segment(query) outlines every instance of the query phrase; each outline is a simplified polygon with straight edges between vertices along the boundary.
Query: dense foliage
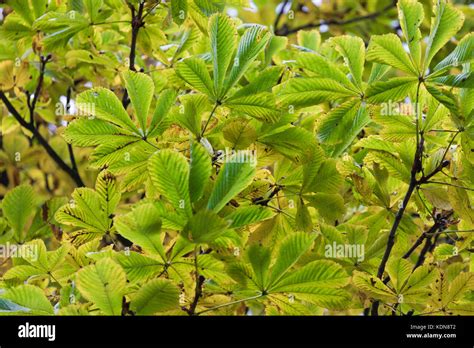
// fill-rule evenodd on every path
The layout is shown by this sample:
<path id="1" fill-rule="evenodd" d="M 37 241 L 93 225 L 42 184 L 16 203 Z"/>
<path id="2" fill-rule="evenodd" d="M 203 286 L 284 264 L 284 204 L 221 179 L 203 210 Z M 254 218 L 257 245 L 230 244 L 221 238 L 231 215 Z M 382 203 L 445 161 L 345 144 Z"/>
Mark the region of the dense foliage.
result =
<path id="1" fill-rule="evenodd" d="M 351 1 L 262 1 L 154 0 L 12 0 L 1 4 L 3 18 L 0 27 L 0 109 L 2 120 L 0 159 L 0 242 L 3 259 L 0 269 L 0 314 L 89 315 L 246 315 L 311 315 L 332 314 L 371 315 L 472 314 L 474 310 L 473 240 L 474 140 L 474 95 L 472 7 L 448 3 L 444 0 L 418 2 L 414 0 L 357 2 Z"/>

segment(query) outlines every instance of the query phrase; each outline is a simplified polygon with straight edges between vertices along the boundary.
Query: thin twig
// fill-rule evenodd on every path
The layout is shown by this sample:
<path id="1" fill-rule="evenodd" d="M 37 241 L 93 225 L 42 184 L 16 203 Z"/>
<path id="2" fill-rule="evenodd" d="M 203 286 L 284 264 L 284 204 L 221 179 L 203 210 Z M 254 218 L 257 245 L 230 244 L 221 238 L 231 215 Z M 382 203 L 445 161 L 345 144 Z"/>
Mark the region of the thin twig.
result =
<path id="1" fill-rule="evenodd" d="M 331 19 L 319 22 L 320 23 L 310 23 L 290 29 L 284 25 L 280 30 L 275 30 L 275 34 L 282 36 L 289 35 L 297 32 L 301 30 L 311 29 L 320 27 L 324 25 L 331 26 L 329 25 L 341 26 L 358 22 L 366 20 L 374 19 L 378 17 L 396 6 L 397 0 L 393 0 L 391 3 L 382 9 L 366 15 L 352 18 L 347 20 L 341 20 Z"/>
<path id="2" fill-rule="evenodd" d="M 135 65 L 136 53 L 136 46 L 138 37 L 139 29 L 145 24 L 143 20 L 144 16 L 143 15 L 143 11 L 145 2 L 140 2 L 137 12 L 133 5 L 129 4 L 132 16 L 131 24 L 132 28 L 132 34 L 130 51 L 129 58 L 129 70 L 136 71 Z M 128 93 L 126 89 L 125 90 L 122 99 L 122 104 L 126 109 L 129 103 Z"/>
<path id="3" fill-rule="evenodd" d="M 64 162 L 62 158 L 58 155 L 48 142 L 42 135 L 36 127 L 34 127 L 23 118 L 11 103 L 6 96 L 3 91 L 0 91 L 0 98 L 3 102 L 12 116 L 19 122 L 21 126 L 30 131 L 40 144 L 44 148 L 48 154 L 57 164 L 57 165 L 73 179 L 77 186 L 85 186 L 78 172 L 75 171 Z"/>
<path id="4" fill-rule="evenodd" d="M 200 138 L 202 138 L 203 137 L 212 117 L 213 117 L 216 110 L 220 103 L 216 102 L 210 114 L 202 131 L 201 132 Z"/>

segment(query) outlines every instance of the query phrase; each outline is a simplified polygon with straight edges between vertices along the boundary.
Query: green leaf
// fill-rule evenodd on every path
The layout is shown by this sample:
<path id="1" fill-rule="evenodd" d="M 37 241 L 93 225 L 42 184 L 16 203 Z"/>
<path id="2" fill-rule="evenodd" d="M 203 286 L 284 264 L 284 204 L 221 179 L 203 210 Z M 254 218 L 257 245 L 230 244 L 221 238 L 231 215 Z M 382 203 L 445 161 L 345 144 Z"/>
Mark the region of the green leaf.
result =
<path id="1" fill-rule="evenodd" d="M 162 279 L 154 279 L 141 286 L 139 290 L 131 296 L 131 309 L 138 315 L 152 315 L 158 312 L 163 312 L 175 309 L 178 309 L 179 301 L 178 302 L 179 294 L 179 290 L 171 281 Z"/>
<path id="2" fill-rule="evenodd" d="M 215 212 L 205 209 L 201 210 L 190 218 L 187 224 L 183 230 L 183 235 L 187 237 L 187 239 L 194 243 L 207 243 L 212 242 L 219 236 L 225 232 L 228 226 L 228 222 L 220 217 L 215 213 Z"/>
<path id="3" fill-rule="evenodd" d="M 271 34 L 267 32 L 264 35 L 264 27 L 255 25 L 246 30 L 240 40 L 234 62 L 225 85 L 224 94 L 235 85 L 241 78 L 260 52 L 264 49 L 270 38 Z"/>
<path id="4" fill-rule="evenodd" d="M 390 280 L 398 294 L 401 290 L 410 276 L 412 272 L 413 266 L 408 260 L 404 259 L 395 259 L 390 261 L 387 265 L 387 272 L 390 277 Z"/>
<path id="5" fill-rule="evenodd" d="M 400 25 L 404 34 L 405 39 L 408 45 L 411 57 L 412 57 L 415 68 L 419 70 L 421 62 L 421 33 L 419 29 L 424 17 L 423 6 L 422 4 L 415 0 L 402 0 L 397 3 Z"/>
<path id="6" fill-rule="evenodd" d="M 447 304 L 460 299 L 465 294 L 473 289 L 474 285 L 474 274 L 471 272 L 463 272 L 458 275 L 450 284 L 449 291 L 446 295 L 445 301 L 442 301 Z"/>
<path id="7" fill-rule="evenodd" d="M 159 212 L 154 205 L 150 203 L 146 203 L 136 207 L 128 214 L 119 216 L 115 218 L 115 226 L 117 230 L 121 235 L 140 247 L 148 253 L 152 255 L 159 255 L 165 261 L 166 257 L 163 245 L 161 239 L 161 231 L 162 223 Z"/>
<path id="8" fill-rule="evenodd" d="M 7 221 L 14 231 L 16 238 L 20 241 L 25 241 L 26 235 L 25 226 L 32 217 L 40 203 L 32 187 L 27 185 L 20 185 L 8 192 L 5 196 L 2 203 L 2 208 L 3 214 Z"/>
<path id="9" fill-rule="evenodd" d="M 295 217 L 296 229 L 296 230 L 306 232 L 311 232 L 313 227 L 313 225 L 311 215 L 308 208 L 301 199 L 297 199 L 297 209 Z"/>
<path id="10" fill-rule="evenodd" d="M 406 295 L 416 294 L 422 291 L 426 291 L 431 283 L 435 281 L 439 274 L 437 270 L 425 265 L 424 266 L 418 267 L 410 276 L 406 285 L 403 289 L 403 293 Z"/>
<path id="11" fill-rule="evenodd" d="M 215 94 L 211 79 L 206 67 L 205 63 L 201 58 L 192 57 L 183 60 L 183 61 L 177 64 L 176 72 L 181 79 L 182 79 L 195 89 L 209 96 L 215 96 Z"/>
<path id="12" fill-rule="evenodd" d="M 474 33 L 469 33 L 464 36 L 459 42 L 455 49 L 447 56 L 443 60 L 438 63 L 434 69 L 434 73 L 435 72 L 451 67 L 455 67 L 468 62 L 472 61 L 474 58 Z"/>
<path id="13" fill-rule="evenodd" d="M 16 305 L 23 307 L 22 312 L 25 311 L 30 314 L 37 315 L 53 315 L 54 313 L 53 307 L 45 295 L 42 289 L 38 287 L 28 284 L 24 284 L 7 290 L 1 297 L 12 302 Z M 12 308 L 19 310 L 16 306 Z"/>
<path id="14" fill-rule="evenodd" d="M 445 0 L 438 0 L 435 4 L 433 12 L 434 16 L 431 21 L 430 35 L 429 36 L 426 51 L 424 66 L 425 69 L 428 68 L 431 61 L 434 56 L 460 29 L 464 22 L 464 14 L 459 10 Z"/>
<path id="15" fill-rule="evenodd" d="M 337 194 L 329 193 L 317 193 L 313 195 L 305 195 L 304 198 L 308 200 L 311 206 L 315 207 L 320 215 L 329 222 L 333 222 L 341 217 L 345 211 L 344 200 L 341 195 Z"/>
<path id="16" fill-rule="evenodd" d="M 221 100 L 224 96 L 226 92 L 224 85 L 224 81 L 230 63 L 235 50 L 236 39 L 237 33 L 234 24 L 230 18 L 223 14 L 214 14 L 209 21 L 209 32 L 211 44 L 211 54 L 213 66 L 213 73 L 214 89 L 217 100 Z"/>
<path id="17" fill-rule="evenodd" d="M 313 51 L 318 51 L 319 47 L 321 43 L 321 36 L 318 30 L 311 30 L 307 31 L 303 30 L 299 30 L 297 33 L 297 38 L 298 44 L 299 46 L 307 48 Z"/>
<path id="18" fill-rule="evenodd" d="M 187 16 L 188 8 L 187 4 L 187 0 L 171 0 L 171 11 L 174 22 L 178 24 L 182 24 L 185 20 Z"/>
<path id="19" fill-rule="evenodd" d="M 370 85 L 367 89 L 366 93 L 367 101 L 370 103 L 380 103 L 390 101 L 395 102 L 405 98 L 412 93 L 415 89 L 417 85 L 418 79 L 415 77 L 396 77 L 386 81 L 376 82 Z"/>
<path id="20" fill-rule="evenodd" d="M 51 12 L 46 13 L 35 21 L 33 27 L 34 31 L 41 31 L 47 33 L 43 41 L 47 51 L 52 51 L 61 48 L 66 47 L 70 39 L 80 32 L 87 30 L 90 24 L 86 17 L 75 11 L 70 11 L 67 13 Z"/>
<path id="21" fill-rule="evenodd" d="M 334 45 L 336 50 L 342 55 L 347 66 L 349 67 L 351 79 L 358 88 L 362 91 L 362 76 L 364 68 L 365 58 L 365 48 L 364 43 L 362 39 L 358 37 L 344 35 L 336 37 L 330 39 L 330 43 Z"/>
<path id="22" fill-rule="evenodd" d="M 253 244 L 248 248 L 247 253 L 247 257 L 249 260 L 256 278 L 254 280 L 258 288 L 263 291 L 266 290 L 268 283 L 268 276 L 269 268 L 271 260 L 271 253 L 269 248 L 263 247 L 257 244 Z"/>
<path id="23" fill-rule="evenodd" d="M 156 107 L 149 125 L 148 130 L 148 136 L 151 137 L 159 135 L 160 128 L 159 127 L 163 122 L 167 116 L 176 98 L 176 92 L 171 89 L 167 89 L 162 91 L 156 103 Z"/>
<path id="24" fill-rule="evenodd" d="M 324 102 L 333 101 L 346 97 L 357 96 L 357 93 L 347 88 L 336 80 L 325 78 L 294 78 L 276 88 L 279 98 L 279 100 L 282 104 L 295 107 L 303 107 L 320 104 Z"/>
<path id="25" fill-rule="evenodd" d="M 314 240 L 314 236 L 301 232 L 296 232 L 287 237 L 282 241 L 276 256 L 276 261 L 271 270 L 270 279 L 270 287 L 273 288 L 299 259 L 302 255 L 308 251 Z"/>
<path id="26" fill-rule="evenodd" d="M 238 228 L 242 227 L 266 220 L 274 216 L 275 214 L 271 209 L 261 206 L 248 206 L 246 207 L 240 207 L 235 210 L 230 214 L 226 216 L 226 219 L 232 221 L 230 228 Z"/>
<path id="27" fill-rule="evenodd" d="M 260 121 L 272 123 L 276 122 L 280 113 L 276 106 L 274 94 L 266 92 L 263 92 L 258 94 L 233 98 L 225 103 L 225 105 L 234 110 L 241 113 L 251 116 Z"/>
<path id="28" fill-rule="evenodd" d="M 88 116 L 93 116 L 111 123 L 121 128 L 130 135 L 140 135 L 139 131 L 132 121 L 115 94 L 109 90 L 101 87 L 97 87 L 86 91 L 78 95 L 76 101 L 76 108 L 83 114 L 88 113 Z"/>
<path id="29" fill-rule="evenodd" d="M 270 292 L 306 293 L 311 293 L 318 288 L 341 288 L 349 283 L 350 278 L 344 269 L 335 262 L 327 260 L 317 260 L 309 263 L 297 270 L 286 276 L 274 286 L 270 287 Z"/>
<path id="30" fill-rule="evenodd" d="M 367 293 L 374 298 L 387 301 L 393 301 L 397 302 L 397 298 L 395 293 L 377 277 L 371 275 L 364 272 L 354 271 L 352 281 L 355 286 L 363 291 Z"/>
<path id="31" fill-rule="evenodd" d="M 154 84 L 152 79 L 145 74 L 129 71 L 127 71 L 122 74 L 129 97 L 142 131 L 144 134 L 147 127 L 148 114 L 154 92 Z"/>
<path id="32" fill-rule="evenodd" d="M 164 149 L 155 154 L 150 158 L 148 168 L 152 182 L 162 195 L 166 197 L 173 205 L 177 212 L 185 215 L 190 216 L 192 210 L 189 189 L 189 166 L 185 157 L 177 152 L 168 149 Z"/>
<path id="33" fill-rule="evenodd" d="M 127 254 L 123 253 L 118 253 L 114 255 L 114 260 L 117 261 L 127 274 L 127 278 L 132 282 L 141 282 L 146 281 L 156 276 L 163 271 L 164 265 L 163 261 L 131 251 Z"/>
<path id="34" fill-rule="evenodd" d="M 251 183 L 256 172 L 256 168 L 252 163 L 246 162 L 239 162 L 235 154 L 227 160 L 217 177 L 216 182 L 210 196 L 207 206 L 208 209 L 218 212 L 233 198 Z"/>
<path id="35" fill-rule="evenodd" d="M 125 142 L 129 142 L 138 140 L 136 137 L 128 134 L 122 133 L 123 129 L 105 121 L 98 119 L 76 119 L 66 127 L 63 134 L 66 141 L 80 147 L 93 146 L 97 146 L 103 144 L 115 142 L 119 138 Z"/>
<path id="36" fill-rule="evenodd" d="M 95 304 L 101 311 L 104 315 L 120 315 L 122 310 L 122 298 L 125 293 L 126 287 L 126 275 L 122 268 L 110 258 L 104 258 L 99 260 L 96 264 L 88 266 L 80 270 L 76 276 L 76 281 L 77 287 L 81 294 L 89 301 Z"/>
<path id="37" fill-rule="evenodd" d="M 108 217 L 113 214 L 117 206 L 120 201 L 121 195 L 115 176 L 109 172 L 104 170 L 98 175 L 95 188 L 97 192 L 101 198 L 101 207 L 104 212 Z"/>
<path id="38" fill-rule="evenodd" d="M 367 59 L 375 62 L 392 66 L 411 75 L 418 76 L 416 69 L 405 51 L 399 38 L 394 34 L 386 34 L 384 35 L 376 35 L 371 38 L 367 53 Z"/>
<path id="39" fill-rule="evenodd" d="M 340 66 L 321 55 L 312 53 L 302 52 L 297 55 L 297 59 L 296 64 L 300 67 L 304 69 L 308 72 L 310 72 L 316 76 L 335 80 L 350 89 L 354 87 L 353 86 L 350 81 L 346 74 L 340 69 Z"/>
<path id="40" fill-rule="evenodd" d="M 203 146 L 195 142 L 191 144 L 190 164 L 189 187 L 191 202 L 195 202 L 201 198 L 208 183 L 211 175 L 212 167 L 212 162 L 209 154 Z"/>

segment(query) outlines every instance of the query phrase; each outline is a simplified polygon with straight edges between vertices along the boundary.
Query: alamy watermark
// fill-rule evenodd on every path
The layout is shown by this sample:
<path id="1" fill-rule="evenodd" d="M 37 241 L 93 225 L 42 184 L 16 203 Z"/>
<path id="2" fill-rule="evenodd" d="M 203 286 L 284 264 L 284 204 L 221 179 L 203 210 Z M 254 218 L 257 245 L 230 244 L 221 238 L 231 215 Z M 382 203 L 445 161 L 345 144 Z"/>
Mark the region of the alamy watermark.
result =
<path id="1" fill-rule="evenodd" d="M 0 258 L 6 259 L 9 258 L 14 258 L 16 257 L 28 259 L 34 261 L 38 260 L 38 249 L 36 245 L 31 245 L 27 244 L 23 245 L 11 244 L 8 242 L 5 244 L 0 244 Z"/>
<path id="2" fill-rule="evenodd" d="M 225 147 L 224 151 L 220 151 L 220 156 L 224 163 L 249 163 L 255 166 L 257 163 L 257 151 L 248 149 L 244 150 L 236 150 Z"/>
<path id="3" fill-rule="evenodd" d="M 421 114 L 421 107 L 419 103 L 403 102 L 394 102 L 390 100 L 389 101 L 381 104 L 381 108 L 380 113 L 382 116 L 405 115 L 416 115 Z"/>
<path id="4" fill-rule="evenodd" d="M 358 263 L 364 261 L 365 255 L 365 248 L 364 244 L 339 244 L 335 242 L 331 244 L 325 244 L 325 257 L 330 258 L 352 258 L 356 259 Z"/>

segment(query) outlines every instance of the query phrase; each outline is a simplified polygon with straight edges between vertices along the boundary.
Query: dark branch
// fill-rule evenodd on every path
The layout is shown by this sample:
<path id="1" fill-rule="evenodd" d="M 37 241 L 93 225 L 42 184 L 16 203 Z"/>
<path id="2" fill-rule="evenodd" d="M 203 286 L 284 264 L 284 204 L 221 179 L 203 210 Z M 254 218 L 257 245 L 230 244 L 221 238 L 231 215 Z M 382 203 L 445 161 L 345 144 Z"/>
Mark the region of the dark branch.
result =
<path id="1" fill-rule="evenodd" d="M 40 144 L 44 148 L 48 154 L 57 164 L 60 168 L 64 171 L 73 179 L 77 186 L 85 186 L 81 178 L 78 173 L 68 166 L 49 144 L 36 127 L 33 126 L 24 119 L 15 108 L 11 103 L 6 96 L 3 91 L 0 91 L 0 98 L 14 118 L 19 122 L 21 126 L 30 131 Z"/>
<path id="2" fill-rule="evenodd" d="M 144 18 L 143 12 L 144 8 L 145 2 L 139 3 L 138 12 L 133 5 L 129 5 L 131 11 L 132 17 L 131 26 L 132 24 L 132 31 L 131 44 L 129 58 L 129 70 L 136 71 L 135 65 L 136 53 L 136 46 L 138 37 L 139 29 L 145 24 L 143 20 Z M 122 105 L 126 108 L 129 103 L 128 93 L 125 89 L 122 99 Z"/>
<path id="3" fill-rule="evenodd" d="M 318 23 L 310 23 L 297 27 L 289 29 L 286 24 L 280 29 L 275 28 L 275 34 L 283 36 L 292 34 L 298 32 L 299 30 L 312 29 L 325 25 L 331 26 L 329 25 L 341 26 L 358 22 L 366 20 L 374 19 L 378 17 L 396 6 L 397 0 L 393 0 L 391 3 L 382 9 L 366 15 L 345 20 L 341 20 L 331 19 L 322 21 Z"/>

